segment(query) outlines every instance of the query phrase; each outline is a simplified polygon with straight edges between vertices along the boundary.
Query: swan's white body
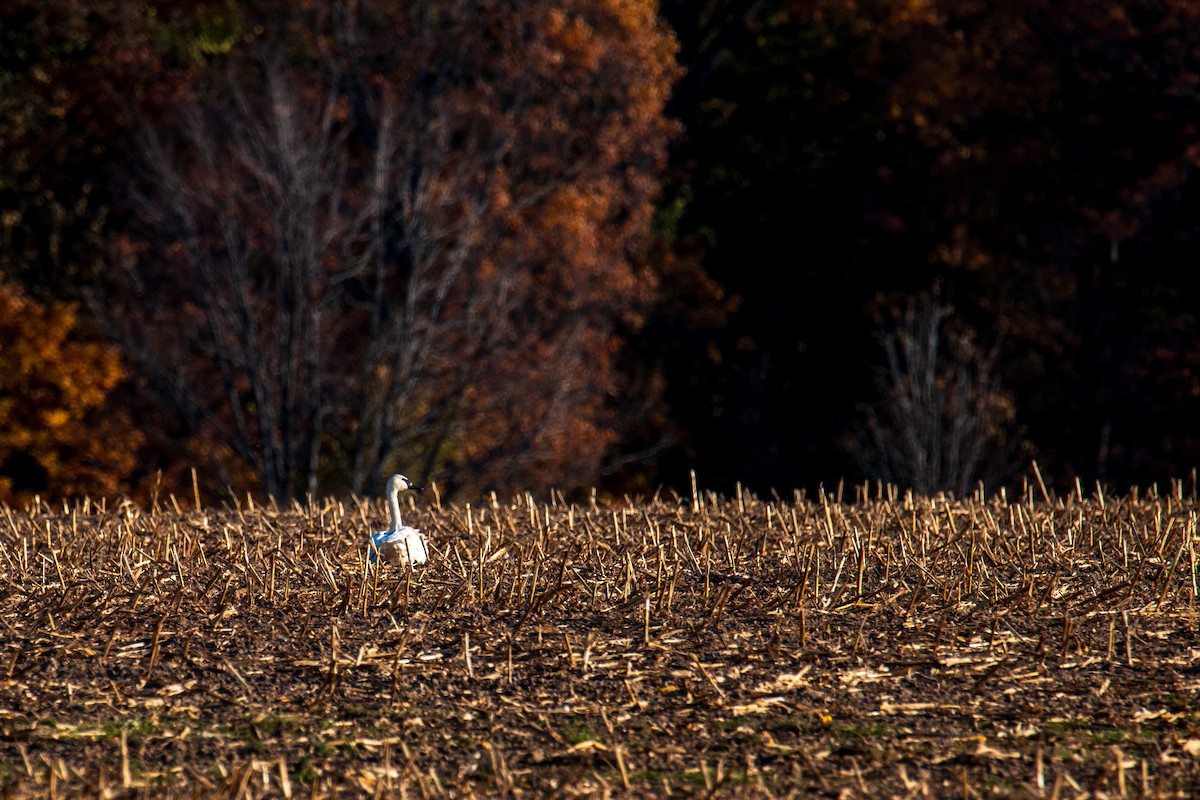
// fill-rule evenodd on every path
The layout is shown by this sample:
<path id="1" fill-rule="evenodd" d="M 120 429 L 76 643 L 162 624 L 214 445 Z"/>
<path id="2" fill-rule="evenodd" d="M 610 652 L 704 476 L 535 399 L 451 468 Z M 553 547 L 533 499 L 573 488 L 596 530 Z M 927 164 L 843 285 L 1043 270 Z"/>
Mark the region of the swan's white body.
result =
<path id="1" fill-rule="evenodd" d="M 399 491 L 406 489 L 421 491 L 421 487 L 416 486 L 403 475 L 395 474 L 388 481 L 386 491 L 392 525 L 392 529 L 374 533 L 371 538 L 369 561 L 374 564 L 377 556 L 388 562 L 398 566 L 412 565 L 416 566 L 426 563 L 428 556 L 424 535 L 416 528 L 402 524 L 400 514 Z"/>

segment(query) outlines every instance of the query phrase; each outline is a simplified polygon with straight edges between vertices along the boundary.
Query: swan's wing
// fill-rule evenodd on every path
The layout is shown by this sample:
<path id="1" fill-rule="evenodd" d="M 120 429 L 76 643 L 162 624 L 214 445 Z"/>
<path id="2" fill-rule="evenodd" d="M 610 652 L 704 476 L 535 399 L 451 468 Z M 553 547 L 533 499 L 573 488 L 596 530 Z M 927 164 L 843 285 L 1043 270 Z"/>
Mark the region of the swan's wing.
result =
<path id="1" fill-rule="evenodd" d="M 400 539 L 397 543 L 397 547 L 402 553 L 405 561 L 414 565 L 424 564 L 427 560 L 427 553 L 424 538 L 420 531 L 411 527 L 406 526 L 397 531 Z"/>
<path id="2" fill-rule="evenodd" d="M 378 550 L 381 557 L 385 560 L 398 566 L 403 566 L 407 564 L 419 565 L 427 562 L 427 553 L 423 535 L 418 530 L 407 525 L 396 530 L 381 532 L 372 537 L 373 544 Z"/>
<path id="3" fill-rule="evenodd" d="M 414 528 L 407 528 L 406 532 L 407 534 L 404 545 L 407 551 L 410 562 L 415 565 L 420 564 L 424 564 L 428 560 L 426 543 L 423 534 L 418 530 Z"/>
<path id="4" fill-rule="evenodd" d="M 376 563 L 379 557 L 380 549 L 391 531 L 380 531 L 371 535 L 368 547 L 368 563 L 372 565 Z"/>

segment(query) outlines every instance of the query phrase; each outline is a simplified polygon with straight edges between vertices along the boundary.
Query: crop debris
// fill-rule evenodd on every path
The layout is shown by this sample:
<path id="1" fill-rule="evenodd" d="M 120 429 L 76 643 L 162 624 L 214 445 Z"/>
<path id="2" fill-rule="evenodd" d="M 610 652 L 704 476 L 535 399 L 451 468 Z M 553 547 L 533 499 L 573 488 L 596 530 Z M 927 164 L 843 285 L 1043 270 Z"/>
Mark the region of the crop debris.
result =
<path id="1" fill-rule="evenodd" d="M 370 501 L 195 509 L 172 502 L 148 512 L 128 503 L 0 511 L 0 793 L 13 797 L 225 796 L 238 797 L 703 796 L 1184 797 L 1200 784 L 1200 642 L 1197 632 L 1197 502 L 1180 492 L 1116 497 L 920 498 L 878 486 L 842 503 L 832 496 L 767 501 L 742 493 L 601 504 L 518 498 L 475 505 L 411 507 L 404 517 L 427 532 L 431 563 L 417 571 L 368 564 L 366 540 L 387 512 Z"/>

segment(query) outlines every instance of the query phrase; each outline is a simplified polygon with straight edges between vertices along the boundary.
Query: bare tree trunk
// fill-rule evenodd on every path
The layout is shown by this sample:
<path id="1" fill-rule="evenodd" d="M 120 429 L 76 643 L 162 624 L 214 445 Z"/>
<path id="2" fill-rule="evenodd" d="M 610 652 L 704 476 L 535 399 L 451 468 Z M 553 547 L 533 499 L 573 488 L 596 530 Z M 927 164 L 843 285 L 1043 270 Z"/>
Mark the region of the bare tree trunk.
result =
<path id="1" fill-rule="evenodd" d="M 294 495 L 301 482 L 315 489 L 324 410 L 322 352 L 330 347 L 322 322 L 337 299 L 326 291 L 332 279 L 358 271 L 355 262 L 334 258 L 347 229 L 339 210 L 346 170 L 334 124 L 335 93 L 328 91 L 318 97 L 315 110 L 306 102 L 296 79 L 278 58 L 264 57 L 251 67 L 261 76 L 261 87 L 253 93 L 232 72 L 222 88 L 228 100 L 213 109 L 196 104 L 184 110 L 181 126 L 167 135 L 145 129 L 146 178 L 150 188 L 140 197 L 142 209 L 161 235 L 182 241 L 184 258 L 166 274 L 158 264 L 130 265 L 131 270 L 148 270 L 141 286 L 153 281 L 174 284 L 148 308 L 183 299 L 183 309 L 173 308 L 152 326 L 113 324 L 127 343 L 151 335 L 167 346 L 181 329 L 206 355 L 226 401 L 218 405 L 205 385 L 172 394 L 173 405 L 216 435 L 256 469 L 263 492 L 279 500 Z M 149 340 L 131 349 L 154 373 L 165 373 L 161 360 L 195 361 L 195 355 L 152 346 Z"/>

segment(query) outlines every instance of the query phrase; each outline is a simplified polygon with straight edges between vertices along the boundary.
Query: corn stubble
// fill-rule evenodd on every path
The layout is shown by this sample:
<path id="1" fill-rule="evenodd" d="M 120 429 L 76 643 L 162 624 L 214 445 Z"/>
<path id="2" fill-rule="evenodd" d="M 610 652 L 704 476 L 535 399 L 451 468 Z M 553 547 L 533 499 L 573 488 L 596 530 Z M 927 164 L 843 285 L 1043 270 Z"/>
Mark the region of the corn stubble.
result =
<path id="1" fill-rule="evenodd" d="M 1197 503 L 1177 486 L 1171 495 L 958 500 L 915 498 L 879 487 L 846 503 L 827 497 L 768 503 L 741 492 L 729 501 L 709 495 L 610 505 L 515 501 L 414 509 L 407 515 L 429 535 L 432 564 L 417 571 L 367 566 L 365 541 L 387 512 L 367 502 L 188 510 L 173 502 L 148 513 L 131 505 L 0 511 L 0 788 L 10 796 L 344 796 L 649 795 L 750 796 L 1177 796 L 1200 784 L 1200 640 L 1195 631 Z"/>

